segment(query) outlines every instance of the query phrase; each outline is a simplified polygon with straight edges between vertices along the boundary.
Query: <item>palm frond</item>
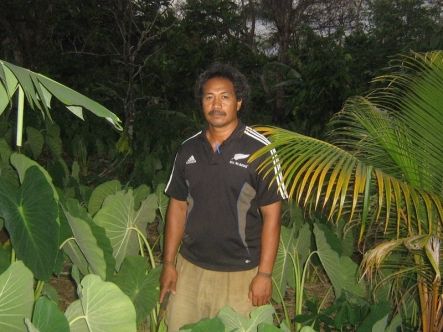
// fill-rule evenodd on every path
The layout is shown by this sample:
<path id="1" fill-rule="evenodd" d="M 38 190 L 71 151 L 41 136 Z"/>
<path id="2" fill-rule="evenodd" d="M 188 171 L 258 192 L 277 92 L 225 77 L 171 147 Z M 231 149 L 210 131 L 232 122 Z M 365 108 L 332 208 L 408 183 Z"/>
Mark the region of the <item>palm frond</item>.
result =
<path id="1" fill-rule="evenodd" d="M 386 88 L 378 88 L 366 96 L 350 98 L 330 123 L 329 143 L 274 127 L 257 127 L 273 143 L 252 157 L 257 158 L 272 149 L 276 150 L 281 162 L 283 178 L 290 196 L 300 204 L 324 211 L 331 220 L 345 217 L 352 221 L 360 221 L 363 230 L 368 222 L 383 223 L 385 232 L 392 229 L 391 224 L 395 225 L 396 238 L 405 236 L 404 229 L 410 235 L 441 234 L 443 223 L 443 145 L 441 141 L 443 126 L 443 51 L 401 57 L 392 74 L 376 78 L 376 82 L 385 84 Z M 272 160 L 267 160 L 261 164 L 261 171 L 271 174 Z"/>
<path id="2" fill-rule="evenodd" d="M 329 219 L 337 220 L 341 217 L 345 217 L 349 220 L 361 220 L 366 211 L 368 220 L 383 221 L 386 229 L 393 220 L 400 230 L 400 223 L 410 225 L 414 222 L 414 227 L 410 226 L 412 234 L 430 231 L 441 224 L 443 219 L 443 211 L 440 197 L 410 185 L 402 179 L 398 179 L 362 161 L 353 154 L 329 143 L 282 129 L 274 127 L 256 127 L 255 129 L 267 136 L 272 143 L 251 156 L 252 160 L 259 158 L 275 149 L 280 160 L 282 176 L 288 190 L 288 195 L 298 203 L 304 206 L 313 205 L 315 209 L 323 210 L 328 215 Z M 273 169 L 273 160 L 269 157 L 258 168 L 265 174 L 270 174 Z M 415 225 L 420 220 L 420 226 Z"/>
<path id="3" fill-rule="evenodd" d="M 387 173 L 397 177 L 401 176 L 409 183 L 418 188 L 441 195 L 443 194 L 443 145 L 440 137 L 443 130 L 443 52 L 431 52 L 423 54 L 412 53 L 401 57 L 393 67 L 394 73 L 376 78 L 375 82 L 386 84 L 386 88 L 376 90 L 364 97 L 359 97 L 348 100 L 343 109 L 334 119 L 331 124 L 337 129 L 331 131 L 332 141 L 337 144 L 346 144 L 346 148 L 350 151 L 358 151 L 367 155 L 366 159 L 368 163 L 382 169 Z"/>

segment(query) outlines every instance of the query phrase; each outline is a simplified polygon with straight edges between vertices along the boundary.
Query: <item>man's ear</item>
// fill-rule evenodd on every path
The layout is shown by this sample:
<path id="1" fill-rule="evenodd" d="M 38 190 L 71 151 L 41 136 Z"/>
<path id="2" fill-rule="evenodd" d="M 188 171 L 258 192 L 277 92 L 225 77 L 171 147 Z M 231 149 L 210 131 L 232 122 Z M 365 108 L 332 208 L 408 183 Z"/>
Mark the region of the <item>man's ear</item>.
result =
<path id="1" fill-rule="evenodd" d="M 237 113 L 240 109 L 242 104 L 242 100 L 240 99 L 241 100 L 237 100 Z"/>

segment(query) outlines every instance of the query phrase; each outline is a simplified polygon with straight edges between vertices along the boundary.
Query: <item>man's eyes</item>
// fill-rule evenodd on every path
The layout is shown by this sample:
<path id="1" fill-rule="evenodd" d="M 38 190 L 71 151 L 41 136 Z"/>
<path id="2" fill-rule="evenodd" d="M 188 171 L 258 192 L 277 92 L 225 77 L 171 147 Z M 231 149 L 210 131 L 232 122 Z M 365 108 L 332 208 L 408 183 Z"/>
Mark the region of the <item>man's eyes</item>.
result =
<path id="1" fill-rule="evenodd" d="M 212 95 L 208 95 L 204 97 L 204 100 L 209 101 L 214 99 L 215 97 Z M 228 95 L 223 95 L 219 97 L 221 98 L 219 99 L 224 100 L 229 100 L 231 97 Z"/>

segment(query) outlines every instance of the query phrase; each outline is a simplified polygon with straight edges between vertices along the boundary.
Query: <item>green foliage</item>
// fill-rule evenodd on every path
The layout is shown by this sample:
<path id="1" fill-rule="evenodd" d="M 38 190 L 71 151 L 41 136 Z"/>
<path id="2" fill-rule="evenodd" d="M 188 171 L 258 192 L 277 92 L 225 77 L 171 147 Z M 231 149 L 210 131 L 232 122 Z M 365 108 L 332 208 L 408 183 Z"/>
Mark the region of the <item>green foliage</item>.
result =
<path id="1" fill-rule="evenodd" d="M 111 242 L 114 256 L 116 260 L 116 270 L 118 271 L 125 257 L 135 255 L 139 252 L 140 247 L 139 242 L 139 234 L 146 238 L 146 230 L 147 224 L 154 221 L 157 208 L 157 199 L 155 194 L 151 194 L 142 202 L 141 206 L 138 210 L 134 210 L 134 197 L 133 192 L 130 188 L 127 192 L 121 191 L 107 197 L 104 202 L 102 209 L 98 211 L 94 218 L 94 222 L 98 225 L 104 228 L 107 235 Z"/>
<path id="2" fill-rule="evenodd" d="M 117 180 L 112 180 L 107 182 L 106 182 L 99 185 L 95 188 L 90 197 L 88 205 L 88 211 L 93 217 L 97 211 L 101 208 L 104 201 L 107 196 L 114 194 L 121 189 L 121 183 Z"/>
<path id="3" fill-rule="evenodd" d="M 256 331 L 260 324 L 268 323 L 269 324 L 273 322 L 273 315 L 275 312 L 274 308 L 270 305 L 263 305 L 251 311 L 249 319 L 237 313 L 230 307 L 225 307 L 221 309 L 217 316 L 219 317 L 225 326 L 226 329 L 230 331 L 234 330 L 244 332 L 249 332 Z"/>
<path id="4" fill-rule="evenodd" d="M 335 299 L 334 303 L 326 308 L 322 309 L 316 301 L 310 300 L 306 301 L 307 309 L 306 313 L 295 317 L 296 321 L 304 325 L 312 325 L 315 330 L 334 331 L 338 331 L 349 330 L 361 332 L 368 331 L 385 331 L 388 327 L 388 318 L 392 310 L 390 302 L 382 302 L 370 305 L 368 302 L 349 293 L 344 292 L 340 297 Z"/>
<path id="5" fill-rule="evenodd" d="M 42 151 L 44 143 L 44 137 L 40 131 L 32 127 L 26 127 L 27 139 L 25 143 L 25 147 L 28 146 L 32 153 L 32 156 L 34 160 L 38 159 Z"/>
<path id="6" fill-rule="evenodd" d="M 161 271 L 160 267 L 153 269 L 151 269 L 145 257 L 139 256 L 128 256 L 124 260 L 119 272 L 112 280 L 131 300 L 135 307 L 137 318 L 137 324 L 141 323 L 155 307 L 157 305 L 159 294 L 158 280 L 159 280 Z"/>
<path id="7" fill-rule="evenodd" d="M 0 110 L 1 115 L 5 110 L 16 91 L 18 91 L 18 109 L 17 132 L 16 134 L 18 147 L 22 145 L 23 116 L 24 104 L 24 97 L 26 97 L 28 103 L 32 109 L 36 109 L 42 112 L 43 116 L 51 117 L 49 110 L 51 106 L 51 100 L 53 96 L 65 105 L 67 109 L 79 118 L 83 119 L 83 107 L 100 117 L 105 118 L 118 129 L 121 129 L 120 121 L 118 117 L 103 106 L 98 103 L 75 91 L 45 76 L 7 62 L 0 60 L 0 95 L 1 97 Z"/>
<path id="8" fill-rule="evenodd" d="M 70 331 L 87 332 L 97 330 L 105 330 L 110 332 L 131 331 L 136 331 L 136 313 L 133 305 L 129 298 L 113 283 L 102 281 L 98 276 L 90 274 L 84 277 L 78 288 L 79 299 L 70 304 L 65 314 L 70 326 Z"/>
<path id="9" fill-rule="evenodd" d="M 227 306 L 220 310 L 216 317 L 209 319 L 203 319 L 196 323 L 186 325 L 180 328 L 180 331 L 187 332 L 214 331 L 227 331 L 248 332 L 252 332 L 256 331 L 261 332 L 265 332 L 282 331 L 289 332 L 289 330 L 283 323 L 281 329 L 273 325 L 273 315 L 275 312 L 274 308 L 270 305 L 263 305 L 252 310 L 248 318 L 234 311 L 231 307 Z"/>
<path id="10" fill-rule="evenodd" d="M 201 332 L 210 331 L 219 332 L 223 332 L 225 331 L 225 327 L 223 323 L 220 318 L 216 317 L 215 317 L 211 319 L 204 319 L 196 323 L 186 325 L 181 328 L 180 329 L 181 332 Z"/>
<path id="11" fill-rule="evenodd" d="M 304 265 L 311 249 L 311 233 L 309 224 L 305 224 L 297 231 L 295 226 L 289 227 L 282 226 L 281 231 L 280 242 L 273 271 L 273 277 L 275 285 L 273 293 L 273 300 L 280 304 L 281 299 L 281 295 L 285 295 L 286 287 L 296 287 L 295 274 L 301 273 L 302 271 L 295 272 L 294 269 L 298 268 L 294 265 L 297 261 L 301 267 Z M 302 289 L 297 289 L 297 293 L 302 292 Z"/>
<path id="12" fill-rule="evenodd" d="M 363 97 L 350 98 L 331 125 L 331 143 L 322 141 L 280 129 L 270 128 L 262 129 L 270 136 L 272 143 L 269 148 L 277 148 L 282 165 L 283 173 L 290 195 L 302 204 L 313 209 L 322 209 L 328 213 L 328 218 L 337 221 L 346 218 L 348 225 L 360 224 L 360 240 L 370 246 L 370 250 L 366 249 L 363 262 L 363 274 L 372 277 L 379 274 L 384 282 L 392 282 L 398 290 L 412 279 L 416 282 L 421 308 L 421 320 L 424 331 L 437 331 L 442 321 L 442 314 L 435 309 L 440 297 L 441 282 L 440 275 L 440 225 L 443 218 L 441 187 L 443 164 L 443 150 L 438 138 L 442 129 L 441 114 L 443 77 L 442 52 L 405 55 L 394 65 L 392 74 L 380 77 L 375 81 L 386 85 Z M 314 229 L 319 256 L 337 295 L 343 290 L 359 295 L 363 295 L 355 284 L 357 267 L 349 258 L 331 251 L 336 241 L 318 227 Z M 399 302 L 403 303 L 404 294 L 399 290 Z M 264 169 L 273 163 L 268 159 L 263 165 Z M 435 297 L 431 306 L 427 296 Z M 394 256 L 398 252 L 405 256 Z M 383 266 L 387 266 L 390 270 L 383 270 Z"/>
<path id="13" fill-rule="evenodd" d="M 10 243 L 5 243 L 0 246 L 0 274 L 4 272 L 10 265 L 11 261 L 12 248 Z"/>
<path id="14" fill-rule="evenodd" d="M 289 87 L 288 96 L 288 117 L 292 120 L 289 129 L 314 137 L 322 137 L 325 130 L 324 126 L 327 122 L 341 107 L 343 103 L 354 91 L 351 85 L 351 76 L 349 69 L 351 59 L 337 42 L 341 38 L 332 36 L 325 37 L 319 36 L 312 31 L 308 30 L 303 34 L 305 41 L 294 56 L 299 79 L 299 83 Z"/>
<path id="15" fill-rule="evenodd" d="M 317 254 L 321 261 L 322 265 L 326 272 L 333 286 L 336 297 L 339 298 L 344 290 L 358 296 L 364 297 L 366 293 L 364 282 L 358 282 L 358 277 L 357 273 L 358 269 L 358 265 L 349 257 L 343 255 L 335 249 L 340 247 L 340 243 L 337 237 L 327 226 L 315 223 L 313 232 L 315 235 L 317 250 Z"/>
<path id="16" fill-rule="evenodd" d="M 35 305 L 32 322 L 35 327 L 40 331 L 53 332 L 69 332 L 69 326 L 68 322 L 66 318 L 58 307 L 56 303 L 45 297 L 40 297 L 35 303 Z"/>
<path id="17" fill-rule="evenodd" d="M 0 326 L 3 331 L 24 331 L 24 319 L 31 316 L 34 301 L 33 294 L 33 277 L 30 271 L 21 261 L 17 261 L 10 265 L 10 266 L 5 272 L 0 275 L 0 288 L 2 291 L 0 294 Z"/>
<path id="18" fill-rule="evenodd" d="M 257 34 L 252 25 L 262 14 L 253 1 L 246 2 L 194 0 L 183 2 L 177 12 L 167 0 L 106 2 L 100 1 L 72 2 L 64 0 L 54 3 L 4 0 L 0 4 L 0 40 L 3 46 L 0 76 L 0 184 L 0 223 L 13 242 L 4 242 L 0 251 L 0 271 L 4 272 L 16 255 L 31 264 L 44 261 L 44 273 L 33 271 L 38 279 L 61 271 L 65 252 L 73 264 L 73 277 L 78 279 L 93 272 L 110 281 L 120 263 L 119 275 L 137 276 L 137 282 L 126 287 L 134 302 L 139 323 L 153 305 L 156 289 L 149 295 L 149 301 L 130 287 L 141 286 L 150 275 L 153 288 L 155 259 L 151 257 L 149 266 L 126 267 L 127 256 L 153 251 L 145 234 L 146 220 L 133 225 L 112 220 L 122 210 L 134 220 L 137 213 L 147 213 L 146 219 L 157 222 L 160 235 L 163 228 L 168 200 L 163 191 L 175 152 L 181 141 L 195 132 L 203 123 L 192 91 L 195 78 L 208 64 L 217 61 L 233 63 L 246 74 L 252 87 L 251 112 L 241 115 L 249 123 L 269 123 L 276 107 L 277 92 L 283 91 L 284 126 L 319 137 L 324 135 L 325 122 L 338 111 L 347 96 L 365 90 L 368 82 L 386 66 L 390 56 L 405 50 L 433 50 L 442 46 L 439 5 L 418 0 L 370 1 L 368 11 L 355 14 L 356 25 L 346 27 L 346 36 L 331 25 L 333 33 L 315 25 L 317 12 L 307 3 L 309 23 L 303 15 L 296 19 L 297 29 L 275 29 L 276 34 Z M 317 303 L 318 319 L 331 328 L 358 326 L 366 316 L 368 330 L 395 329 L 394 321 L 387 325 L 386 315 L 376 306 L 358 304 L 349 291 L 360 294 L 353 284 L 356 266 L 349 258 L 355 257 L 354 236 L 346 224 L 349 214 L 366 221 L 362 229 L 379 240 L 392 236 L 403 237 L 411 231 L 421 233 L 439 229 L 437 220 L 425 225 L 415 222 L 440 218 L 441 175 L 433 172 L 443 169 L 440 160 L 428 156 L 440 156 L 440 130 L 434 131 L 441 106 L 426 108 L 421 101 L 433 96 L 438 105 L 441 78 L 427 70 L 428 78 L 408 76 L 412 68 L 408 68 L 392 82 L 401 82 L 389 95 L 402 91 L 410 96 L 393 102 L 393 115 L 406 108 L 414 110 L 398 123 L 391 115 L 374 117 L 373 113 L 384 114 L 385 108 L 370 98 L 349 100 L 350 113 L 335 123 L 335 130 L 342 122 L 349 131 L 339 131 L 338 143 L 352 144 L 352 155 L 365 163 L 386 170 L 390 177 L 377 177 L 371 168 L 356 168 L 352 171 L 368 181 L 366 186 L 338 171 L 334 177 L 328 178 L 332 168 L 316 171 L 315 167 L 334 164 L 350 171 L 351 160 L 340 164 L 338 149 L 329 154 L 327 144 L 319 148 L 318 141 L 307 140 L 299 152 L 314 151 L 324 158 L 319 164 L 301 160 L 299 165 L 314 182 L 326 176 L 330 194 L 324 196 L 308 179 L 303 190 L 294 190 L 294 198 L 327 212 L 332 205 L 340 206 L 329 218 L 345 212 L 339 230 L 313 224 L 319 264 L 305 264 L 311 245 L 312 231 L 302 218 L 292 216 L 284 229 L 274 272 L 275 284 L 273 298 L 281 302 L 279 294 L 298 285 L 294 272 L 297 264 L 310 271 L 324 268 L 337 294 L 342 294 L 328 313 L 323 303 Z M 83 112 L 79 107 L 104 109 L 46 77 L 9 63 L 36 69 L 92 96 L 120 114 L 129 124 L 133 113 L 133 135 L 122 136 L 130 155 L 119 155 L 116 146 L 118 135 L 110 128 L 103 128 L 98 119 Z M 437 272 L 434 251 L 429 250 L 433 237 L 405 238 L 403 252 L 371 256 L 384 259 L 391 267 L 382 270 L 380 278 L 393 273 L 401 261 L 401 272 L 410 272 L 418 253 L 423 276 Z M 130 232 L 133 248 L 123 255 L 115 255 L 108 235 L 118 224 Z M 38 164 L 16 155 L 11 159 L 14 131 L 21 126 L 20 114 L 24 115 L 26 139 L 21 152 L 36 160 Z M 42 212 L 49 205 L 49 226 L 32 211 L 30 218 L 21 218 L 20 209 L 36 206 Z M 287 63 L 276 63 L 282 30 L 287 34 Z M 400 282 L 400 275 L 392 281 L 409 289 L 417 279 L 413 275 Z M 258 331 L 289 330 L 282 324 L 279 328 L 270 324 L 259 325 Z M 394 217 L 399 210 L 414 216 L 402 224 Z M 415 310 L 409 309 L 403 313 L 403 325 L 414 320 Z M 29 331 L 39 328 L 36 318 L 28 315 L 26 320 Z M 392 144 L 405 128 L 414 128 L 406 136 L 408 140 Z M 422 195 L 422 191 L 407 191 L 411 182 L 415 189 L 433 191 L 437 196 Z M 382 200 L 372 187 L 384 180 Z M 219 325 L 216 319 L 201 324 L 203 329 Z M 381 216 L 389 218 L 384 227 L 373 220 Z M 418 162 L 405 162 L 404 156 L 417 155 Z M 375 295 L 377 300 L 387 299 L 384 289 Z M 44 246 L 50 246 L 50 256 L 41 251 Z M 315 201 L 305 200 L 308 192 L 315 196 Z M 377 142 L 387 147 L 384 152 L 375 146 Z M 84 118 L 85 122 L 73 121 L 73 116 Z M 149 208 L 143 205 L 149 194 L 150 198 Z M 132 189 L 132 199 L 124 196 Z M 343 296 L 349 296 L 350 302 L 343 302 Z M 421 67 L 409 59 L 404 62 Z M 360 202 L 354 198 L 363 192 Z M 124 209 L 110 208 L 111 203 Z M 333 181 L 343 175 L 343 182 Z M 415 82 L 411 88 L 404 82 Z M 37 112 L 26 112 L 30 106 Z M 115 198 L 121 192 L 122 202 Z M 31 190 L 33 198 L 23 190 Z M 62 242 L 64 252 L 57 249 Z M 367 236 L 367 245 L 374 244 Z M 38 233 L 49 228 L 46 235 Z M 100 223 L 94 219 L 100 213 Z M 16 235 L 22 231 L 25 239 Z"/>
<path id="19" fill-rule="evenodd" d="M 65 214 L 74 236 L 70 241 L 74 241 L 78 248 L 82 252 L 74 256 L 69 249 L 66 250 L 67 254 L 74 259 L 79 256 L 85 259 L 87 263 L 87 270 L 85 264 L 78 265 L 83 274 L 88 274 L 89 271 L 98 275 L 104 280 L 111 276 L 113 272 L 115 264 L 115 260 L 112 256 L 112 249 L 110 241 L 107 238 L 103 229 L 93 223 L 92 218 L 79 206 L 77 202 L 69 200 L 66 204 Z"/>
<path id="20" fill-rule="evenodd" d="M 23 260 L 26 265 L 32 270 L 36 277 L 42 280 L 48 280 L 51 275 L 58 249 L 59 229 L 59 225 L 57 221 L 57 203 L 54 198 L 52 188 L 48 183 L 44 175 L 36 166 L 32 166 L 25 173 L 20 188 L 15 187 L 0 179 L 0 211 L 1 215 L 5 220 L 5 225 L 10 235 L 13 246 L 18 258 Z"/>

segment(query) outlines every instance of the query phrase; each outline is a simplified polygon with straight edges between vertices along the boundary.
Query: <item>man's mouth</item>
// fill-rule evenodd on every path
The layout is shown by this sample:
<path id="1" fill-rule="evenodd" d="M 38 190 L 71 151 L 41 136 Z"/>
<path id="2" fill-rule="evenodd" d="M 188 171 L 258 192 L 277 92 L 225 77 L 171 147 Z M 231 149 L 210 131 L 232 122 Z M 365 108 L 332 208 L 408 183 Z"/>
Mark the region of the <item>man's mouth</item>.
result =
<path id="1" fill-rule="evenodd" d="M 216 110 L 213 110 L 209 112 L 209 115 L 212 116 L 225 116 L 226 114 L 225 112 Z"/>

